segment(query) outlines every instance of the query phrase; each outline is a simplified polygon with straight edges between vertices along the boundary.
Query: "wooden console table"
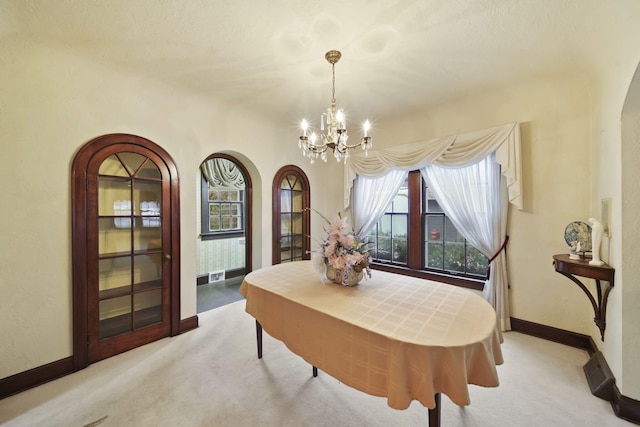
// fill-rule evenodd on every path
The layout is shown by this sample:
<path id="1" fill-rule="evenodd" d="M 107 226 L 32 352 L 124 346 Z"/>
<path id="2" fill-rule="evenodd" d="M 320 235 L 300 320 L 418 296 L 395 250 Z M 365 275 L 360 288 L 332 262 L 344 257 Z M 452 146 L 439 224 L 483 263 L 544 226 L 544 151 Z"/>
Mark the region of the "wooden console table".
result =
<path id="1" fill-rule="evenodd" d="M 604 334 L 606 326 L 606 307 L 609 293 L 614 285 L 614 277 L 615 269 L 608 265 L 597 266 L 589 264 L 590 259 L 571 259 L 568 254 L 559 254 L 553 256 L 553 264 L 557 272 L 567 277 L 582 289 L 589 299 L 593 307 L 595 316 L 594 321 L 600 331 L 602 341 L 604 341 Z M 579 276 L 594 279 L 597 287 L 597 299 L 580 280 L 574 276 Z M 608 282 L 606 289 L 602 290 L 601 280 Z"/>

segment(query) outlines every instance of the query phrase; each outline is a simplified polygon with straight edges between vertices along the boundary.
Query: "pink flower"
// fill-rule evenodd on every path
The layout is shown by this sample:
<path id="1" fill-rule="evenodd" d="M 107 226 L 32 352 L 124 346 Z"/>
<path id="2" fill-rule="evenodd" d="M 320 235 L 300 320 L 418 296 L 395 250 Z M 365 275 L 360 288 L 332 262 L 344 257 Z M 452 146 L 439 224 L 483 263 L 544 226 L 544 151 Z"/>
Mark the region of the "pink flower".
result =
<path id="1" fill-rule="evenodd" d="M 336 257 L 332 260 L 334 261 L 329 261 L 332 266 L 336 269 L 343 269 L 345 268 L 347 264 L 346 259 L 345 257 Z"/>
<path id="2" fill-rule="evenodd" d="M 364 259 L 362 254 L 358 252 L 354 252 L 354 253 L 348 256 L 347 263 L 348 264 L 352 266 L 356 265 L 361 263 Z"/>
<path id="3" fill-rule="evenodd" d="M 335 269 L 343 271 L 346 276 L 352 268 L 357 274 L 365 270 L 369 278 L 371 276 L 369 264 L 371 260 L 369 253 L 364 246 L 356 237 L 353 232 L 348 226 L 347 221 L 339 214 L 331 223 L 323 216 L 328 224 L 327 237 L 322 243 L 318 253 L 324 261 Z"/>
<path id="4" fill-rule="evenodd" d="M 350 249 L 352 248 L 355 242 L 355 237 L 351 234 L 347 234 L 339 237 L 338 240 L 345 248 Z"/>
<path id="5" fill-rule="evenodd" d="M 334 256 L 334 255 L 336 252 L 336 244 L 337 242 L 333 241 L 335 242 L 329 242 L 329 243 L 325 248 L 324 254 L 328 257 Z"/>
<path id="6" fill-rule="evenodd" d="M 328 230 L 329 236 L 339 236 L 343 234 L 346 227 L 347 227 L 346 220 L 343 219 L 339 217 L 338 217 L 334 219 L 333 223 L 330 224 Z"/>

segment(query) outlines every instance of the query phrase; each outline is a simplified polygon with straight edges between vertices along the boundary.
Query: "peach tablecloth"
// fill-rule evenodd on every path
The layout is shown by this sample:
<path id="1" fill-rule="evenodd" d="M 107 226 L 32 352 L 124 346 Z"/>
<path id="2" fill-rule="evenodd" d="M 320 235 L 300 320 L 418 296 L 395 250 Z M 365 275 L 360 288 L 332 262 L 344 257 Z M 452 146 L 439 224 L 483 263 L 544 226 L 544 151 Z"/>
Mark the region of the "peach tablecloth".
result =
<path id="1" fill-rule="evenodd" d="M 495 387 L 499 385 L 496 365 L 503 363 L 500 345 L 502 336 L 497 324 L 495 311 L 484 299 L 468 290 L 441 283 L 378 271 L 373 271 L 373 277 L 354 287 L 322 282 L 309 260 L 271 266 L 252 272 L 246 276 L 239 290 L 247 298 L 246 311 L 254 317 L 271 336 L 282 341 L 292 351 L 314 366 L 352 387 L 371 395 L 387 397 L 389 406 L 396 409 L 406 409 L 414 399 L 432 410 L 435 406 L 434 394 L 443 392 L 457 405 L 470 405 L 468 384 Z"/>

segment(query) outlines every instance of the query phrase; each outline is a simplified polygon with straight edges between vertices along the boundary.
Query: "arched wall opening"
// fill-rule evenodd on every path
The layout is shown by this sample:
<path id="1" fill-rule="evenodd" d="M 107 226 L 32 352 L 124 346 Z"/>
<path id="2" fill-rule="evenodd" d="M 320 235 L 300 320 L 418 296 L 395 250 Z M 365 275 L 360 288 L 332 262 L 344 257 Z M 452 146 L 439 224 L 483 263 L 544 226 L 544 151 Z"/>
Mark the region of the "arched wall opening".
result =
<path id="1" fill-rule="evenodd" d="M 640 336 L 638 330 L 640 323 L 640 279 L 640 264 L 638 260 L 640 253 L 640 247 L 637 243 L 640 239 L 640 191 L 637 184 L 640 180 L 640 169 L 638 165 L 640 161 L 640 64 L 635 72 L 622 110 L 621 123 L 621 222 L 623 233 L 621 233 L 622 273 L 622 362 L 621 391 L 623 395 L 637 398 L 640 394 L 640 371 L 637 364 L 637 355 L 640 351 Z"/>

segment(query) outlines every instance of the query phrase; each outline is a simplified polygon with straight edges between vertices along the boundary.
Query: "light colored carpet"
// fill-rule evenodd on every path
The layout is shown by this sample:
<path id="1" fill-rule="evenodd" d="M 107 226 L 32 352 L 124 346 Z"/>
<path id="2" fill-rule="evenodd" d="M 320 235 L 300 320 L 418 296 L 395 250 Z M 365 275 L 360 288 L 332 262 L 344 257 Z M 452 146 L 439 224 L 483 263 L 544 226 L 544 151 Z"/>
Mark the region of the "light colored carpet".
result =
<path id="1" fill-rule="evenodd" d="M 276 426 L 428 426 L 427 410 L 415 401 L 408 410 L 400 411 L 389 408 L 384 398 L 370 396 L 348 387 L 322 372 L 313 379 L 311 366 L 292 353 L 280 342 L 264 334 L 264 359 L 257 360 L 254 319 L 244 312 L 245 300 L 199 314 L 200 328 L 176 337 L 162 340 L 94 364 L 81 371 L 0 401 L 0 424 L 8 426 Z M 613 414 L 610 403 L 591 395 L 582 367 L 588 359 L 587 352 L 513 332 L 505 333 L 503 348 L 505 363 L 498 368 L 501 384 L 497 389 L 470 386 L 471 405 L 461 409 L 442 395 L 442 426 L 476 426 L 561 426 L 632 426 Z"/>

